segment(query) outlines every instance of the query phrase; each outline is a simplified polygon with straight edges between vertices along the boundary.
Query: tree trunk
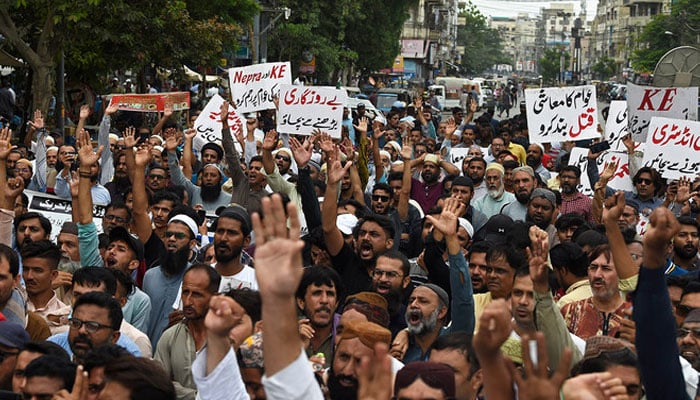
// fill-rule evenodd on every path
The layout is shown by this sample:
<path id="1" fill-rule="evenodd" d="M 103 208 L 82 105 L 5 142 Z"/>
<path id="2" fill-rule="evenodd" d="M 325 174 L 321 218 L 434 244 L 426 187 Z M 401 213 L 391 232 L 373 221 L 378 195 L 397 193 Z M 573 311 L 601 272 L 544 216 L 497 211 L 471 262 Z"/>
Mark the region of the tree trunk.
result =
<path id="1" fill-rule="evenodd" d="M 32 78 L 32 85 L 31 89 L 33 102 L 31 111 L 38 109 L 42 112 L 43 115 L 48 115 L 48 108 L 55 84 L 55 66 L 51 63 L 44 63 L 32 66 L 33 73 Z M 60 113 L 62 110 L 55 110 L 56 113 Z"/>

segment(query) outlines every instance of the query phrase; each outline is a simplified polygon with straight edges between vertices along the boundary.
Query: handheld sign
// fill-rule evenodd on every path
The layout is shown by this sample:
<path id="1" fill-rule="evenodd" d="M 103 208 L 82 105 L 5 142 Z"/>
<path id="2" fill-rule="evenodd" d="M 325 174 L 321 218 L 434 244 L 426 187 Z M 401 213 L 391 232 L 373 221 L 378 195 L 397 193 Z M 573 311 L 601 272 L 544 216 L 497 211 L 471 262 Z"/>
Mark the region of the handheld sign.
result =
<path id="1" fill-rule="evenodd" d="M 644 155 L 643 164 L 657 170 L 663 178 L 677 179 L 684 176 L 693 179 L 700 170 L 700 122 L 677 119 L 673 119 L 657 117 L 651 117 Z"/>
<path id="2" fill-rule="evenodd" d="M 221 133 L 222 125 L 220 115 L 220 108 L 224 101 L 222 97 L 216 94 L 210 100 L 195 121 L 194 126 L 197 132 L 193 140 L 193 149 L 198 153 L 204 144 L 211 142 L 218 142 L 220 145 L 222 140 Z M 242 151 L 237 141 L 236 142 L 235 136 L 242 127 L 245 122 L 232 106 L 229 106 L 228 119 L 228 125 L 233 136 L 238 151 Z"/>
<path id="3" fill-rule="evenodd" d="M 345 91 L 327 87 L 308 87 L 289 85 L 281 85 L 280 90 L 279 109 L 277 121 L 277 131 L 282 133 L 299 134 L 310 134 L 317 129 L 328 132 L 332 137 L 337 138 L 341 137 L 344 104 L 347 104 L 347 95 Z"/>
<path id="4" fill-rule="evenodd" d="M 616 190 L 631 191 L 633 187 L 629 173 L 628 156 L 627 152 L 620 152 L 606 151 L 596 158 L 595 164 L 590 164 L 587 158 L 588 149 L 579 147 L 575 147 L 571 150 L 569 164 L 577 166 L 581 169 L 581 176 L 578 190 L 591 198 L 593 195 L 593 189 L 588 176 L 587 168 L 594 167 L 598 169 L 599 174 L 603 172 L 606 164 L 619 162 L 617 170 L 615 174 L 608 183 L 608 186 Z"/>
<path id="5" fill-rule="evenodd" d="M 145 94 L 111 94 L 110 105 L 116 104 L 119 110 L 125 111 L 148 112 L 163 112 L 166 104 L 172 105 L 173 111 L 178 111 L 185 110 L 190 108 L 190 92 L 165 92 L 167 93 Z"/>
<path id="6" fill-rule="evenodd" d="M 529 137 L 530 143 L 546 143 L 566 141 L 573 141 L 601 137 L 597 130 L 598 121 L 597 116 L 596 91 L 594 85 L 554 88 L 526 89 L 525 94 Z"/>
<path id="7" fill-rule="evenodd" d="M 24 190 L 24 194 L 28 196 L 28 211 L 37 212 L 48 218 L 52 226 L 50 240 L 55 241 L 65 222 L 72 221 L 72 200 L 66 199 L 46 193 L 29 190 Z M 98 233 L 102 233 L 102 219 L 106 211 L 107 205 L 93 204 L 93 219 Z"/>
<path id="8" fill-rule="evenodd" d="M 605 140 L 607 140 L 610 145 L 610 151 L 627 151 L 622 139 L 628 132 L 627 105 L 626 101 L 611 101 L 609 108 L 609 112 L 605 127 Z"/>
<path id="9" fill-rule="evenodd" d="M 628 121 L 628 128 L 635 142 L 646 142 L 652 116 L 696 121 L 698 117 L 697 109 L 698 87 L 665 87 L 667 88 L 639 86 L 632 84 L 628 84 L 627 95 Z"/>
<path id="10" fill-rule="evenodd" d="M 252 65 L 243 67 L 232 68 L 228 70 L 230 87 L 233 102 L 236 106 L 238 113 L 243 113 L 276 108 L 273 99 L 278 93 L 280 84 L 291 84 L 292 71 L 289 62 L 278 62 L 276 63 L 269 63 Z"/>

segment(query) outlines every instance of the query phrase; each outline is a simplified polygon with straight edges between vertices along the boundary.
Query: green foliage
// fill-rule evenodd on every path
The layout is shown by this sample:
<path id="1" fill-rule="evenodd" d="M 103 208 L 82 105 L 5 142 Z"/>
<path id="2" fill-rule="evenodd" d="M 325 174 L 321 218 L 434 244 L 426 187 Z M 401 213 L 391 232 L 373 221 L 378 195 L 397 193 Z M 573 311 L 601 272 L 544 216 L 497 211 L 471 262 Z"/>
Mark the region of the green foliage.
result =
<path id="1" fill-rule="evenodd" d="M 645 27 L 639 39 L 639 49 L 635 51 L 631 58 L 633 69 L 642 72 L 652 72 L 660 58 L 668 51 L 679 46 L 691 46 L 700 47 L 700 2 L 696 0 L 678 0 L 673 2 L 670 15 L 662 14 L 656 15 Z"/>
<path id="2" fill-rule="evenodd" d="M 418 0 L 339 0 L 331 2 L 322 0 L 286 0 L 279 5 L 293 9 L 289 20 L 279 21 L 276 27 L 270 31 L 268 46 L 269 60 L 290 60 L 295 68 L 299 65 L 303 52 L 308 51 L 316 55 L 316 73 L 320 80 L 335 79 L 340 70 L 350 65 L 366 71 L 389 67 L 400 50 L 399 40 L 403 23 L 408 18 L 407 9 Z"/>
<path id="3" fill-rule="evenodd" d="M 554 84 L 559 80 L 560 74 L 560 65 L 561 49 L 551 47 L 544 50 L 543 57 L 539 58 L 538 61 L 540 67 L 540 71 L 544 82 L 550 85 Z M 570 59 L 571 57 L 568 51 L 564 51 L 564 66 L 569 65 Z"/>
<path id="4" fill-rule="evenodd" d="M 459 27 L 458 31 L 457 44 L 465 47 L 465 54 L 463 54 L 461 65 L 467 74 L 479 74 L 497 64 L 512 64 L 512 60 L 503 52 L 503 45 L 498 30 L 489 27 L 487 19 L 477 8 L 473 3 L 469 2 L 466 7 L 459 15 L 466 18 L 466 24 Z"/>
<path id="5" fill-rule="evenodd" d="M 606 56 L 604 56 L 596 62 L 591 68 L 596 78 L 602 80 L 606 80 L 616 73 L 617 66 L 614 60 Z"/>

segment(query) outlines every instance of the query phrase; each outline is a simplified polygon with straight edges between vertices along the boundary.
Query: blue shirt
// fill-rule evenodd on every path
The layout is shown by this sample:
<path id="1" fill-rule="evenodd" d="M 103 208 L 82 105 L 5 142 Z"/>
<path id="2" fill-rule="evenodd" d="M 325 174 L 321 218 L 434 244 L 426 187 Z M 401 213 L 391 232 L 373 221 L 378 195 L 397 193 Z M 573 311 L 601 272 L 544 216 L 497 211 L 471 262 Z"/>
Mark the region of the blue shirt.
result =
<path id="1" fill-rule="evenodd" d="M 124 348 L 131 354 L 137 357 L 141 357 L 141 353 L 137 345 L 129 338 L 125 334 L 120 334 L 116 344 Z M 64 332 L 62 333 L 56 334 L 48 338 L 47 341 L 54 343 L 62 347 L 68 354 L 73 359 L 73 353 L 70 347 L 68 336 L 68 332 Z"/>

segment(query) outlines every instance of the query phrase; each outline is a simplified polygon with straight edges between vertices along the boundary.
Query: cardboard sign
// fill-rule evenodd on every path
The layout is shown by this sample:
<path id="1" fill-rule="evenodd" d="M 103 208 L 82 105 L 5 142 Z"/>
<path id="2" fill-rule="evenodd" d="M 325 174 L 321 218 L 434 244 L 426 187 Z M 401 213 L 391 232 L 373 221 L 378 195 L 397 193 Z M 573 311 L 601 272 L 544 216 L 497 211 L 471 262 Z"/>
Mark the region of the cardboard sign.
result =
<path id="1" fill-rule="evenodd" d="M 629 174 L 628 155 L 626 152 L 620 152 L 606 151 L 597 158 L 595 167 L 598 168 L 599 174 L 603 172 L 604 168 L 607 163 L 619 161 L 619 165 L 615 174 L 608 183 L 608 186 L 616 190 L 630 191 L 634 188 Z M 588 152 L 587 148 L 573 147 L 568 164 L 578 166 L 581 170 L 581 176 L 578 190 L 591 198 L 593 195 L 593 190 L 587 175 L 587 169 L 589 165 L 587 157 Z"/>
<path id="2" fill-rule="evenodd" d="M 452 148 L 450 152 L 450 162 L 454 165 L 461 171 L 462 169 L 462 165 L 463 161 L 467 156 L 469 148 Z"/>
<path id="3" fill-rule="evenodd" d="M 239 113 L 243 113 L 276 108 L 273 99 L 278 93 L 280 85 L 287 84 L 291 84 L 292 71 L 289 62 L 279 62 L 275 63 L 269 63 L 252 65 L 243 67 L 232 68 L 228 70 L 231 93 L 233 101 Z"/>
<path id="4" fill-rule="evenodd" d="M 193 140 L 193 149 L 198 153 L 203 145 L 210 142 L 216 142 L 220 144 L 222 140 L 221 133 L 222 126 L 220 108 L 224 101 L 222 97 L 216 94 L 210 100 L 195 121 L 194 126 L 197 132 L 196 136 Z M 229 106 L 228 121 L 229 127 L 238 151 L 241 151 L 240 145 L 237 141 L 235 136 L 242 128 L 242 124 L 246 124 L 244 120 L 236 111 L 232 106 Z"/>
<path id="5" fill-rule="evenodd" d="M 628 134 L 627 101 L 612 101 L 610 104 L 608 117 L 605 126 L 605 139 L 609 142 L 611 151 L 627 151 L 622 141 L 623 137 Z"/>
<path id="6" fill-rule="evenodd" d="M 282 133 L 297 134 L 310 134 L 317 129 L 327 132 L 334 138 L 340 138 L 342 130 L 343 108 L 347 101 L 347 95 L 345 91 L 327 87 L 306 87 L 290 85 L 281 85 L 280 90 L 279 109 L 277 121 L 277 131 Z"/>
<path id="7" fill-rule="evenodd" d="M 38 212 L 50 220 L 52 226 L 50 238 L 54 243 L 61 230 L 64 222 L 72 221 L 72 200 L 61 198 L 57 196 L 40 192 L 29 190 L 23 190 L 29 199 L 28 211 Z M 98 233 L 102 233 L 102 219 L 106 211 L 107 205 L 93 204 L 93 220 L 96 226 Z"/>
<path id="8" fill-rule="evenodd" d="M 111 98 L 110 105 L 116 104 L 119 110 L 127 111 L 146 112 L 163 112 L 166 104 L 172 105 L 173 111 L 178 111 L 185 110 L 190 108 L 190 92 L 166 92 L 168 93 L 144 94 L 113 94 Z"/>
<path id="9" fill-rule="evenodd" d="M 530 143 L 546 143 L 566 141 L 573 141 L 601 137 L 597 130 L 598 116 L 595 86 L 591 85 L 573 87 L 529 89 L 525 90 L 526 108 Z"/>
<path id="10" fill-rule="evenodd" d="M 677 179 L 684 176 L 688 177 L 692 180 L 700 171 L 700 122 L 656 117 L 651 117 L 644 154 L 644 165 L 654 168 L 665 178 Z"/>
<path id="11" fill-rule="evenodd" d="M 664 88 L 640 86 L 628 83 L 627 90 L 628 128 L 635 142 L 646 142 L 652 116 L 676 119 L 697 121 L 698 117 L 697 111 L 698 105 L 698 87 L 670 87 Z"/>

